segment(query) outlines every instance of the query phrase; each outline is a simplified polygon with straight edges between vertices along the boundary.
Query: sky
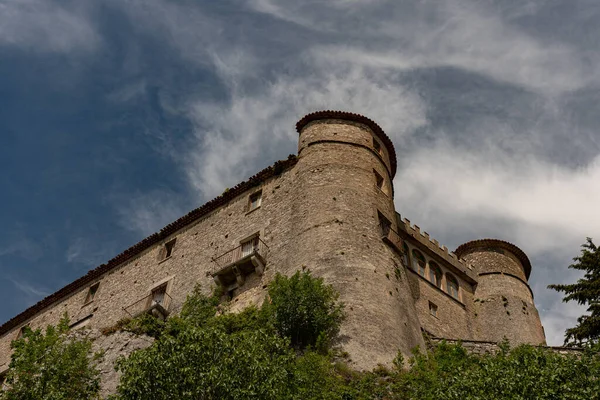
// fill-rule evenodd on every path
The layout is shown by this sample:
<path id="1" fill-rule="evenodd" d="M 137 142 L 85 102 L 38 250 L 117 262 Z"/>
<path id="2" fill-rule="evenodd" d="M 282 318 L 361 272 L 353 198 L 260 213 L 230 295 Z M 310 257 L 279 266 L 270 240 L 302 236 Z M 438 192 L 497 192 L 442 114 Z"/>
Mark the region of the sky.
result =
<path id="1" fill-rule="evenodd" d="M 310 111 L 333 109 L 359 113 L 376 121 L 392 139 L 398 155 L 398 171 L 394 181 L 396 210 L 451 249 L 469 240 L 487 237 L 504 239 L 522 248 L 533 262 L 531 284 L 549 344 L 562 345 L 564 331 L 586 310 L 576 304 L 561 302 L 562 295 L 546 288 L 549 283 L 575 282 L 579 273 L 566 269 L 588 235 L 600 243 L 600 47 L 600 3 L 596 0 L 324 0 L 169 1 L 165 0 L 0 0 L 0 299 L 0 324 L 177 218 L 276 161 L 296 152 L 295 122 Z"/>

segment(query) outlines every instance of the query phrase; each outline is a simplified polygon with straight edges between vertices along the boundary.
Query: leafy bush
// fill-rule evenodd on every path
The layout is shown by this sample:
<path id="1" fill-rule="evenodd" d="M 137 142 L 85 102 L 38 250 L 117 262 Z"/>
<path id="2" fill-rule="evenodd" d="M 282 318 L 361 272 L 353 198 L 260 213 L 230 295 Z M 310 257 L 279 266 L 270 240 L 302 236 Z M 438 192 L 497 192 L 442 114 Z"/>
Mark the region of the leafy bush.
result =
<path id="1" fill-rule="evenodd" d="M 57 400 L 88 399 L 95 398 L 99 391 L 99 372 L 90 362 L 91 341 L 85 340 L 76 340 L 66 337 L 70 321 L 65 316 L 57 327 L 47 326 L 45 333 L 38 329 L 34 331 L 26 327 L 21 338 L 12 342 L 11 345 L 13 352 L 6 381 L 7 389 L 0 393 L 0 400 L 28 400 L 46 399 Z"/>
<path id="2" fill-rule="evenodd" d="M 304 272 L 297 271 L 293 276 L 289 277 L 278 274 L 268 287 L 268 293 L 270 301 L 263 304 L 263 308 L 270 318 L 275 328 L 281 335 L 290 338 L 292 346 L 297 349 L 303 349 L 309 347 L 317 348 L 321 350 L 327 349 L 338 333 L 341 324 L 344 319 L 343 304 L 338 302 L 339 295 L 331 285 L 325 285 L 322 278 L 315 278 L 311 276 L 310 271 Z"/>

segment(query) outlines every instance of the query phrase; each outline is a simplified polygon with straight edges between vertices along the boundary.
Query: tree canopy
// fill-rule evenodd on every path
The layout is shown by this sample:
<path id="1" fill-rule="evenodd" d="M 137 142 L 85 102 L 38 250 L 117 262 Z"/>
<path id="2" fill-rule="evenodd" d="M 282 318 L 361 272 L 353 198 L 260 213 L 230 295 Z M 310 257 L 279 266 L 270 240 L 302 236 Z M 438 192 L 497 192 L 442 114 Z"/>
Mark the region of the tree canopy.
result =
<path id="1" fill-rule="evenodd" d="M 99 390 L 99 372 L 90 360 L 91 342 L 87 340 L 76 340 L 65 335 L 69 328 L 69 319 L 65 316 L 56 327 L 49 325 L 43 333 L 40 329 L 33 330 L 25 326 L 22 337 L 11 343 L 13 352 L 6 380 L 6 387 L 4 391 L 0 391 L 0 400 L 58 400 L 89 399 L 97 397 Z"/>
<path id="2" fill-rule="evenodd" d="M 567 329 L 565 333 L 565 344 L 570 345 L 579 345 L 599 343 L 600 337 L 600 249 L 593 243 L 592 239 L 588 237 L 582 247 L 581 254 L 572 260 L 576 261 L 567 268 L 584 271 L 584 276 L 573 284 L 554 284 L 547 287 L 565 293 L 563 300 L 564 302 L 575 301 L 581 305 L 586 305 L 588 314 L 580 316 L 575 327 Z"/>

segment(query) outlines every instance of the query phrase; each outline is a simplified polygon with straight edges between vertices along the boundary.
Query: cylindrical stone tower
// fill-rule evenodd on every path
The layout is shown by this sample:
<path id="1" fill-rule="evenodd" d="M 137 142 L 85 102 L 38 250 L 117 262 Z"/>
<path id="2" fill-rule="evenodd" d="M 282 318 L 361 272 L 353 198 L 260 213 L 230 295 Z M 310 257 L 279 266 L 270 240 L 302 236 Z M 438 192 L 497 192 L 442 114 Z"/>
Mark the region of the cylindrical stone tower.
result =
<path id="1" fill-rule="evenodd" d="M 290 266 L 294 269 L 305 267 L 332 284 L 340 293 L 340 300 L 344 302 L 347 316 L 341 331 L 341 343 L 355 368 L 370 369 L 380 363 L 389 365 L 399 350 L 407 357 L 416 345 L 424 345 L 417 314 L 400 257 L 382 238 L 381 223 L 396 230 L 392 182 L 396 167 L 395 151 L 390 140 L 376 123 L 361 115 L 336 111 L 323 111 L 307 115 L 296 124 L 299 136 L 298 162 L 295 168 L 295 190 L 293 202 L 293 233 L 290 244 L 291 254 Z"/>
<path id="2" fill-rule="evenodd" d="M 458 257 L 473 265 L 478 274 L 478 282 L 474 295 L 476 318 L 477 340 L 500 342 L 506 337 L 513 346 L 524 343 L 535 344 L 545 344 L 545 336 L 538 312 L 533 301 L 533 294 L 528 284 L 528 280 L 531 270 L 531 264 L 525 253 L 515 245 L 501 240 L 491 239 L 484 239 L 468 242 L 458 247 L 455 252 Z"/>

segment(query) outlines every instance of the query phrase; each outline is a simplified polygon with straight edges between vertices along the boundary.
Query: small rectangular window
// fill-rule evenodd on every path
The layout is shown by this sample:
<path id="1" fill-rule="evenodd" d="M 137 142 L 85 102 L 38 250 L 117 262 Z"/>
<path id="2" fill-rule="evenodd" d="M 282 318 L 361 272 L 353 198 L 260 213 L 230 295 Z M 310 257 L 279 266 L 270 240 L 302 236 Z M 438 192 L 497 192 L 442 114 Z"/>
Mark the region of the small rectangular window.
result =
<path id="1" fill-rule="evenodd" d="M 375 177 L 376 186 L 381 190 L 384 190 L 384 179 L 377 171 L 373 170 Z"/>
<path id="2" fill-rule="evenodd" d="M 165 283 L 156 288 L 152 290 L 151 295 L 151 305 L 159 304 L 164 306 L 166 293 L 167 285 L 167 283 Z"/>
<path id="3" fill-rule="evenodd" d="M 174 239 L 166 243 L 165 244 L 165 258 L 167 258 L 171 256 L 173 252 L 176 241 L 176 239 Z"/>
<path id="4" fill-rule="evenodd" d="M 380 144 L 377 139 L 373 138 L 373 145 L 374 149 L 377 153 L 381 155 L 382 153 L 381 145 Z"/>
<path id="5" fill-rule="evenodd" d="M 382 213 L 378 211 L 378 218 L 381 232 L 382 236 L 388 236 L 389 232 L 391 228 L 391 223 Z"/>
<path id="6" fill-rule="evenodd" d="M 24 335 L 25 331 L 28 327 L 28 325 L 25 325 L 20 328 L 16 338 L 17 340 L 22 338 Z"/>
<path id="7" fill-rule="evenodd" d="M 99 288 L 99 281 L 91 286 L 90 287 L 86 296 L 84 304 L 87 304 L 93 301 L 97 292 Z"/>
<path id="8" fill-rule="evenodd" d="M 431 316 L 437 317 L 438 315 L 438 306 L 431 302 L 429 302 L 429 312 Z"/>
<path id="9" fill-rule="evenodd" d="M 260 191 L 250 195 L 249 200 L 249 211 L 253 210 L 261 206 L 262 198 L 262 191 Z"/>

